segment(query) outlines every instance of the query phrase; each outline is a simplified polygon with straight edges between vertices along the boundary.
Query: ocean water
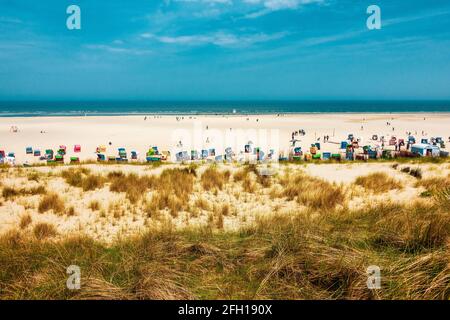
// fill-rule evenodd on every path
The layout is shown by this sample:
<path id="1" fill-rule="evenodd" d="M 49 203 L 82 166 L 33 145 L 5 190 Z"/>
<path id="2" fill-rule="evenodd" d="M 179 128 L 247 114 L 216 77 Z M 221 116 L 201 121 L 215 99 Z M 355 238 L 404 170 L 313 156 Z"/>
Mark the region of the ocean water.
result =
<path id="1" fill-rule="evenodd" d="M 450 112 L 450 101 L 263 101 L 173 101 L 162 101 L 158 102 L 152 101 L 16 101 L 12 102 L 6 101 L 0 101 L 0 117 L 61 116 L 88 116 L 111 115 L 142 115 L 159 114 L 163 115 L 178 114 L 190 115 L 201 114 L 273 114 L 312 113 L 399 113 L 442 112 Z"/>

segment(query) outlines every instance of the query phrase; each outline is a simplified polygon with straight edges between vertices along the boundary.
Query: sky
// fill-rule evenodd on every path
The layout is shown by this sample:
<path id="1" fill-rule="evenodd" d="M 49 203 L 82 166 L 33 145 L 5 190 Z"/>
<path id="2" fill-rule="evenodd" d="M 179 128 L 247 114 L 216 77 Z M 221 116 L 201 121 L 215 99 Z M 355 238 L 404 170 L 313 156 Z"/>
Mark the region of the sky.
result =
<path id="1" fill-rule="evenodd" d="M 130 1 L 112 0 L 44 0 L 40 1 L 20 0 L 0 0 L 0 100 L 96 100 L 255 100 L 412 99 L 450 99 L 450 2 L 446 0 L 411 0 L 407 1 L 375 0 L 137 0 Z M 81 8 L 81 30 L 67 30 L 67 6 L 75 4 Z M 368 5 L 380 6 L 382 26 L 381 30 L 369 30 L 366 25 Z"/>

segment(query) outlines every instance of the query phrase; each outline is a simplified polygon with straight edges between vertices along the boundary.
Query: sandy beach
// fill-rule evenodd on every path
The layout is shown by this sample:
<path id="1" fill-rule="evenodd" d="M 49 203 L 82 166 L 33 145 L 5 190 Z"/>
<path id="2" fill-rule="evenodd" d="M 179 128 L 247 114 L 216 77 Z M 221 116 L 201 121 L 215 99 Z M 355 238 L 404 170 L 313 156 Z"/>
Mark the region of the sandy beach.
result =
<path id="1" fill-rule="evenodd" d="M 339 142 L 346 139 L 349 134 L 353 134 L 364 143 L 372 143 L 372 135 L 384 136 L 388 141 L 391 136 L 405 139 L 410 131 L 417 139 L 441 136 L 447 143 L 450 136 L 450 113 L 422 113 L 420 114 L 325 114 L 209 116 L 151 116 L 53 117 L 6 118 L 0 118 L 0 150 L 15 153 L 17 163 L 34 163 L 39 162 L 38 158 L 25 153 L 28 146 L 43 151 L 49 148 L 56 150 L 61 145 L 67 146 L 66 163 L 70 156 L 77 156 L 82 160 L 96 160 L 95 150 L 98 145 L 107 145 L 107 155 L 117 155 L 117 148 L 124 147 L 128 151 L 137 150 L 140 160 L 145 160 L 145 154 L 149 147 L 158 146 L 160 150 L 175 151 L 208 148 L 216 148 L 217 153 L 223 153 L 224 148 L 231 147 L 235 153 L 242 151 L 244 144 L 250 141 L 264 149 L 276 148 L 286 153 L 291 144 L 292 132 L 302 130 L 307 133 L 303 136 L 296 136 L 298 146 L 308 149 L 310 144 L 318 141 L 323 143 L 323 136 L 329 136 L 329 142 L 322 145 L 323 151 L 336 152 L 339 147 Z M 81 153 L 74 153 L 75 144 L 81 145 Z M 12 132 L 11 126 L 16 126 L 19 132 Z"/>
<path id="2" fill-rule="evenodd" d="M 247 283 L 250 277 L 258 288 L 280 263 L 293 277 L 286 280 L 288 290 L 276 280 L 284 296 L 295 298 L 312 297 L 323 298 L 333 294 L 316 287 L 317 275 L 326 280 L 354 277 L 355 289 L 349 297 L 370 298 L 365 292 L 367 263 L 379 265 L 405 290 L 383 291 L 381 298 L 401 297 L 421 299 L 448 298 L 450 211 L 450 165 L 448 157 L 433 158 L 404 158 L 365 162 L 293 161 L 270 167 L 273 175 L 262 174 L 263 165 L 234 162 L 209 162 L 152 164 L 84 163 L 79 165 L 35 166 L 0 166 L 0 266 L 14 274 L 3 282 L 3 297 L 32 296 L 33 289 L 40 293 L 43 285 L 65 283 L 66 266 L 81 263 L 89 269 L 82 272 L 94 276 L 83 278 L 83 291 L 75 292 L 75 298 L 144 298 L 155 299 L 192 298 L 200 287 L 216 287 L 216 280 L 204 275 L 215 271 L 222 283 L 228 283 L 230 275 Z M 143 118 L 145 116 L 64 118 L 0 118 L 0 149 L 16 152 L 17 164 L 38 162 L 37 157 L 25 153 L 26 146 L 43 149 L 66 145 L 70 156 L 75 154 L 83 160 L 95 159 L 96 145 L 108 145 L 108 154 L 117 154 L 117 147 L 138 150 L 141 159 L 150 145 L 174 151 L 179 141 L 189 151 L 189 140 L 209 139 L 209 146 L 216 147 L 231 132 L 244 131 L 244 137 L 236 137 L 236 149 L 251 138 L 258 145 L 263 145 L 265 132 L 276 131 L 267 147 L 289 148 L 292 131 L 304 130 L 307 134 L 296 137 L 305 149 L 325 135 L 329 135 L 329 142 L 322 145 L 324 151 L 335 151 L 350 132 L 368 144 L 373 134 L 403 138 L 410 132 L 418 138 L 440 136 L 448 140 L 450 114 L 395 115 L 308 115 L 233 117 L 212 116 Z M 148 283 L 146 279 L 158 279 L 148 284 L 151 290 L 133 291 L 134 283 L 113 285 L 109 274 L 98 272 L 114 266 L 127 274 L 129 260 L 135 270 L 146 268 L 134 281 Z M 14 272 L 24 268 L 19 262 L 39 259 L 51 265 L 27 272 Z M 244 291 L 240 289 L 236 297 L 271 297 L 271 291 Z M 188 280 L 182 290 L 163 278 L 168 275 L 177 281 L 180 274 Z M 300 283 L 292 289 L 292 283 L 310 277 L 312 285 Z M 211 293 L 214 298 L 230 298 L 219 290 Z M 74 144 L 81 144 L 82 152 L 73 153 Z M 91 258 L 92 253 L 100 248 L 101 256 Z M 299 288 L 311 288 L 304 297 Z M 19 132 L 9 132 L 10 126 L 17 126 Z M 64 294 L 54 289 L 50 297 Z M 208 284 L 196 285 L 194 278 Z M 255 266 L 261 267 L 254 279 Z M 172 272 L 175 265 L 181 270 Z"/>

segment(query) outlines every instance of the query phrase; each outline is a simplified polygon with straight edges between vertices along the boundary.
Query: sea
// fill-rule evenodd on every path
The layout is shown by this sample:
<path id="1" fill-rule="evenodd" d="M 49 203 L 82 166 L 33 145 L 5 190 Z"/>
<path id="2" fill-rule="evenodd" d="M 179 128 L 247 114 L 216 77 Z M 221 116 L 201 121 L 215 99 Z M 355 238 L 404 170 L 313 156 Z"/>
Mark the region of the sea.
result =
<path id="1" fill-rule="evenodd" d="M 343 101 L 338 101 L 0 101 L 0 117 L 28 117 L 51 116 L 109 116 L 132 115 L 223 115 L 280 114 L 321 113 L 435 113 L 450 112 L 450 101 L 383 101 Z"/>

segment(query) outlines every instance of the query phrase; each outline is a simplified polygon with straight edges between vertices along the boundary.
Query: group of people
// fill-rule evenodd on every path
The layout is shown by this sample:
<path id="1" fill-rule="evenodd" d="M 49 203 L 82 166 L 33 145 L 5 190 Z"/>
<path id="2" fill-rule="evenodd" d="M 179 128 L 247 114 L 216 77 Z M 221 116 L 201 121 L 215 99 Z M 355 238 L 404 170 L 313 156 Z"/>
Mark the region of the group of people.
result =
<path id="1" fill-rule="evenodd" d="M 293 141 L 294 139 L 294 137 L 299 135 L 303 136 L 307 135 L 306 134 L 305 130 L 301 129 L 300 130 L 292 132 L 291 135 Z"/>

